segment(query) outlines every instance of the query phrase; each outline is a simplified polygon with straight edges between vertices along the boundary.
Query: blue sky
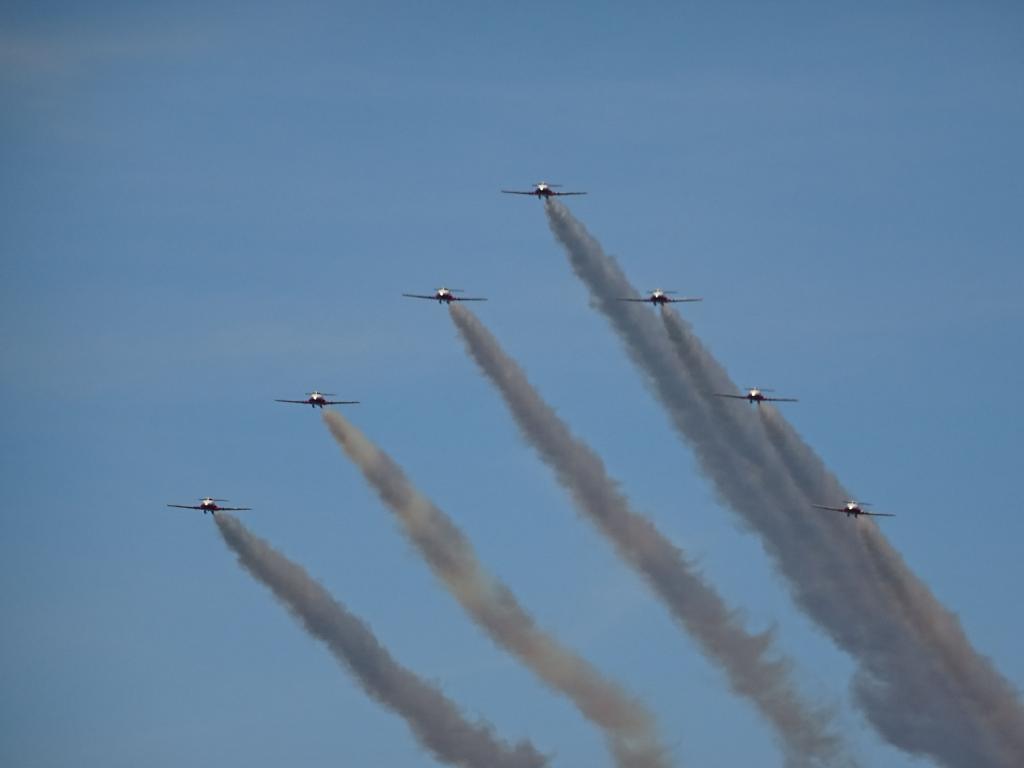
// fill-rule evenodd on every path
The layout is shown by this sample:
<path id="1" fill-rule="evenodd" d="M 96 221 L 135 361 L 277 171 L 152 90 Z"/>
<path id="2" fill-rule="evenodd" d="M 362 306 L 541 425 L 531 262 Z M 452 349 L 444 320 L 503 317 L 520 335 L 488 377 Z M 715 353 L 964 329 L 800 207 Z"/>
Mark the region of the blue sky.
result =
<path id="1" fill-rule="evenodd" d="M 492 298 L 478 313 L 575 430 L 598 450 L 635 504 L 690 553 L 754 628 L 775 624 L 807 691 L 835 705 L 853 748 L 866 764 L 913 765 L 878 740 L 848 703 L 849 661 L 796 611 L 758 544 L 720 505 L 570 272 L 536 201 L 496 193 L 544 178 L 591 192 L 570 207 L 641 288 L 667 287 L 706 297 L 683 311 L 739 383 L 775 387 L 802 400 L 785 412 L 848 486 L 895 517 L 884 524 L 893 542 L 1015 685 L 1024 684 L 1021 654 L 1019 464 L 1022 304 L 1024 77 L 1024 12 L 1013 3 L 717 4 L 526 2 L 509 6 L 400 4 L 190 5 L 7 3 L 0 12 L 0 297 L 5 501 L 0 539 L 0 763 L 25 766 L 276 765 L 282 762 L 431 765 L 398 719 L 364 697 L 335 662 L 235 565 L 207 518 L 163 506 L 209 493 L 256 508 L 244 522 L 306 567 L 370 624 L 397 656 L 510 738 L 530 737 L 560 765 L 609 765 L 597 733 L 478 632 L 437 584 L 313 413 L 271 402 L 318 387 L 364 402 L 346 413 L 463 527 L 483 557 L 552 631 L 625 684 L 654 710 L 680 766 L 779 765 L 771 735 L 569 504 L 463 352 L 443 308 L 398 297 L 449 282 Z"/>

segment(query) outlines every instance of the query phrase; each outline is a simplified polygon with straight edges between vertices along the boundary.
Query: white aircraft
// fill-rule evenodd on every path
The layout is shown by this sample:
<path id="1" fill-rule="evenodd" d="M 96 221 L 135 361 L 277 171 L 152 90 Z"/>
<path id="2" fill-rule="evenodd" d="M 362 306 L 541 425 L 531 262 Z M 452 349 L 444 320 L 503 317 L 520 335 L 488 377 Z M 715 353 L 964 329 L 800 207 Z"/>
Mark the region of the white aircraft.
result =
<path id="1" fill-rule="evenodd" d="M 813 504 L 812 506 L 819 509 L 834 511 L 845 513 L 848 517 L 851 516 L 855 518 L 862 515 L 871 516 L 884 516 L 893 517 L 896 515 L 889 513 L 880 513 L 867 511 L 862 508 L 865 506 L 870 506 L 870 503 L 847 500 L 842 507 L 836 507 Z"/>
<path id="2" fill-rule="evenodd" d="M 405 293 L 401 294 L 406 297 L 421 299 L 434 300 L 448 304 L 454 301 L 486 301 L 487 298 L 458 296 L 454 294 L 462 293 L 464 289 L 451 289 L 444 287 L 440 287 L 431 295 Z"/>
<path id="3" fill-rule="evenodd" d="M 794 398 L 790 398 L 770 397 L 765 395 L 766 392 L 772 392 L 775 390 L 760 388 L 748 388 L 745 395 L 714 393 L 717 396 L 727 398 L 746 400 L 751 403 L 772 402 L 797 402 L 798 400 Z"/>
<path id="4" fill-rule="evenodd" d="M 555 196 L 585 195 L 587 192 L 565 192 L 555 191 L 555 189 L 563 186 L 558 184 L 550 184 L 546 182 L 539 182 L 534 185 L 534 189 L 530 191 L 501 190 L 501 193 L 533 196 L 546 199 Z"/>
<path id="5" fill-rule="evenodd" d="M 217 499 L 210 497 L 205 497 L 200 500 L 200 505 L 187 505 L 169 504 L 166 506 L 177 508 L 200 510 L 205 514 L 208 512 L 215 515 L 216 511 L 247 511 L 252 508 L 245 508 L 223 507 L 218 505 L 217 502 L 223 502 L 227 499 Z"/>
<path id="6" fill-rule="evenodd" d="M 654 289 L 648 293 L 648 296 L 643 298 L 619 298 L 620 301 L 650 303 L 654 305 L 664 305 L 670 303 L 698 302 L 703 300 L 699 297 L 687 297 L 673 298 L 673 295 L 678 293 L 678 291 L 670 291 L 659 289 Z"/>
<path id="7" fill-rule="evenodd" d="M 278 402 L 300 404 L 307 404 L 313 407 L 318 407 L 322 408 L 326 405 L 347 404 L 358 404 L 360 401 L 334 401 L 325 399 L 328 397 L 337 396 L 333 393 L 321 393 L 317 391 L 305 393 L 309 396 L 303 400 L 274 399 Z"/>

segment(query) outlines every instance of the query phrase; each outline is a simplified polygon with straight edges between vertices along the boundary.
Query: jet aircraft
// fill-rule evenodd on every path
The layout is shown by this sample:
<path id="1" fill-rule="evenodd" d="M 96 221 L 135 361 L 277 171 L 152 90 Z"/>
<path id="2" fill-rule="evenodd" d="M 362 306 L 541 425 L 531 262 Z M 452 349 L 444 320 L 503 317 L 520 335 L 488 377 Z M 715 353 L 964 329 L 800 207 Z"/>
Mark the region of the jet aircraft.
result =
<path id="1" fill-rule="evenodd" d="M 864 510 L 863 507 L 870 506 L 870 503 L 847 500 L 842 507 L 837 507 L 813 504 L 812 506 L 819 509 L 841 512 L 849 516 L 856 518 L 862 515 L 871 516 L 882 516 L 893 517 L 896 515 L 889 513 L 881 513 Z"/>
<path id="2" fill-rule="evenodd" d="M 217 499 L 210 497 L 205 497 L 200 500 L 200 505 L 187 505 L 169 504 L 166 506 L 177 508 L 200 510 L 205 514 L 208 512 L 215 515 L 216 511 L 247 511 L 252 508 L 245 508 L 225 507 L 219 506 L 217 502 L 223 502 L 227 499 Z"/>
<path id="3" fill-rule="evenodd" d="M 277 402 L 299 404 L 307 404 L 314 408 L 318 407 L 322 408 L 326 405 L 346 404 L 358 404 L 360 401 L 335 401 L 327 400 L 326 397 L 337 396 L 333 393 L 321 393 L 317 391 L 305 393 L 309 396 L 303 400 L 274 399 Z"/>
<path id="4" fill-rule="evenodd" d="M 746 400 L 751 403 L 759 404 L 762 402 L 797 402 L 796 398 L 784 398 L 767 396 L 763 393 L 772 392 L 775 390 L 760 388 L 748 388 L 746 394 L 742 395 L 715 393 L 715 396 L 735 399 Z"/>
<path id="5" fill-rule="evenodd" d="M 679 293 L 676 291 L 668 291 L 660 289 L 653 289 L 646 297 L 640 298 L 618 298 L 619 301 L 650 303 L 653 305 L 664 305 L 670 303 L 698 302 L 703 300 L 699 297 L 684 297 L 674 298 L 673 295 Z"/>
<path id="6" fill-rule="evenodd" d="M 454 301 L 486 301 L 487 298 L 458 296 L 454 294 L 462 293 L 464 289 L 451 289 L 444 287 L 440 287 L 431 295 L 405 293 L 401 294 L 406 297 L 421 299 L 434 300 L 448 304 Z"/>
<path id="7" fill-rule="evenodd" d="M 563 186 L 558 184 L 550 184 L 546 182 L 539 182 L 534 185 L 534 189 L 531 191 L 501 190 L 501 193 L 534 196 L 540 198 L 548 199 L 555 196 L 585 195 L 587 192 L 567 192 L 555 191 L 555 189 Z"/>

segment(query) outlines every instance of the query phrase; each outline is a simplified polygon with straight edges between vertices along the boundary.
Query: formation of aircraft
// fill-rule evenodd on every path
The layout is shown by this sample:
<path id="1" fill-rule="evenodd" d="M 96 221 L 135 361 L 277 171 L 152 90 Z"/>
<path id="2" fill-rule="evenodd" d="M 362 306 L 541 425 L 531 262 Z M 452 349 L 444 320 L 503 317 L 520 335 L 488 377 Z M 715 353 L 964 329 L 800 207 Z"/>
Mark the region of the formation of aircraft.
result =
<path id="1" fill-rule="evenodd" d="M 326 405 L 353 404 L 358 404 L 360 401 L 334 401 L 325 399 L 328 397 L 337 396 L 333 393 L 322 393 L 316 390 L 306 393 L 308 398 L 300 400 L 275 399 L 275 402 L 310 405 L 312 407 L 318 407 L 322 408 Z"/>
<path id="2" fill-rule="evenodd" d="M 654 289 L 642 297 L 622 297 L 619 301 L 646 303 L 662 307 L 667 304 L 703 301 L 701 297 L 678 297 L 677 291 Z M 753 387 L 747 389 L 745 394 L 713 393 L 717 397 L 744 400 L 757 405 L 763 402 L 797 402 L 796 398 L 768 396 L 775 390 Z M 458 295 L 464 290 L 440 287 L 431 294 L 402 293 L 404 297 L 428 300 L 449 304 L 454 301 L 487 301 L 485 297 L 469 297 Z M 547 199 L 556 196 L 583 195 L 588 193 L 577 191 L 556 191 L 561 185 L 538 181 L 530 191 L 514 190 L 500 190 L 506 194 L 524 195 Z M 299 400 L 275 399 L 276 402 L 307 405 L 315 408 L 330 405 L 343 405 L 356 404 L 360 401 L 326 399 L 337 395 L 330 393 L 322 393 L 315 390 L 306 394 L 307 398 Z M 862 516 L 891 517 L 896 515 L 868 511 L 864 509 L 867 503 L 848 500 L 842 506 L 810 505 L 818 509 L 839 512 L 855 518 Z M 249 511 L 249 507 L 223 507 L 218 504 L 227 500 L 203 496 L 198 505 L 167 504 L 168 507 L 199 510 L 215 515 L 217 511 Z"/>
<path id="3" fill-rule="evenodd" d="M 679 291 L 670 291 L 659 289 L 654 289 L 648 293 L 647 297 L 639 298 L 635 297 L 629 298 L 619 298 L 618 301 L 649 303 L 653 305 L 663 305 L 671 303 L 700 302 L 703 299 L 699 297 L 681 297 L 675 298 L 674 296 Z"/>
<path id="4" fill-rule="evenodd" d="M 439 287 L 432 295 L 404 293 L 401 296 L 412 298 L 434 300 L 448 304 L 454 301 L 486 301 L 486 298 L 478 297 L 467 297 L 455 295 L 463 292 L 463 289 L 451 289 L 444 287 Z"/>
<path id="5" fill-rule="evenodd" d="M 775 391 L 771 389 L 759 388 L 748 388 L 745 395 L 714 393 L 718 397 L 746 400 L 751 403 L 759 404 L 762 402 L 799 402 L 794 398 L 787 398 L 767 396 L 763 393 Z"/>
<path id="6" fill-rule="evenodd" d="M 859 502 L 852 500 L 848 500 L 840 507 L 813 504 L 812 506 L 818 509 L 840 512 L 852 517 L 856 518 L 862 515 L 880 517 L 893 517 L 896 515 L 889 513 L 881 513 L 864 510 L 863 507 L 871 505 L 865 502 Z"/>
<path id="7" fill-rule="evenodd" d="M 550 184 L 546 182 L 539 182 L 534 185 L 533 191 L 501 190 L 502 193 L 511 194 L 533 196 L 546 199 L 555 196 L 585 195 L 587 192 L 570 192 L 554 191 L 563 185 L 556 184 Z"/>
<path id="8" fill-rule="evenodd" d="M 205 514 L 208 512 L 215 515 L 217 511 L 248 511 L 252 508 L 234 507 L 222 507 L 216 502 L 224 502 L 228 500 L 224 499 L 217 499 L 210 497 L 203 497 L 198 505 L 191 505 L 169 504 L 166 506 L 176 508 L 200 510 Z"/>

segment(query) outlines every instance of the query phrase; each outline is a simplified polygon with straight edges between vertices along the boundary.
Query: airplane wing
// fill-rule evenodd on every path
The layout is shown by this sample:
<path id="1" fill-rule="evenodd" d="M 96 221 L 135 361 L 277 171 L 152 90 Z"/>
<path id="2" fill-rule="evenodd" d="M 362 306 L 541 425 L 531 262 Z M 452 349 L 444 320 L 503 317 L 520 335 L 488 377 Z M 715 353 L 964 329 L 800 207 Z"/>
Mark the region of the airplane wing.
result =
<path id="1" fill-rule="evenodd" d="M 666 300 L 670 303 L 691 302 L 699 302 L 703 299 L 694 297 L 692 298 L 669 298 Z"/>
<path id="2" fill-rule="evenodd" d="M 250 511 L 252 508 L 238 508 L 224 507 L 220 507 L 215 511 Z"/>
<path id="3" fill-rule="evenodd" d="M 832 511 L 843 512 L 848 512 L 847 508 L 840 508 L 822 505 L 812 504 L 811 506 L 819 509 Z"/>
<path id="4" fill-rule="evenodd" d="M 769 397 L 765 397 L 764 400 L 771 402 L 798 402 L 798 400 L 794 398 L 783 398 Z"/>
<path id="5" fill-rule="evenodd" d="M 588 194 L 585 192 L 551 192 L 552 195 L 557 196 L 583 195 Z"/>
<path id="6" fill-rule="evenodd" d="M 290 403 L 309 405 L 309 400 L 295 400 L 275 399 L 275 402 Z"/>
<path id="7" fill-rule="evenodd" d="M 507 194 L 528 195 L 532 196 L 536 194 L 535 192 L 518 191 L 506 190 L 501 190 L 501 192 Z"/>
<path id="8" fill-rule="evenodd" d="M 894 517 L 897 515 L 890 513 L 882 513 L 862 511 L 860 514 L 871 516 L 879 516 Z"/>
<path id="9" fill-rule="evenodd" d="M 170 507 L 188 509 L 200 510 L 203 508 L 199 506 L 189 505 L 185 505 L 169 504 L 166 506 Z"/>
<path id="10" fill-rule="evenodd" d="M 476 297 L 469 297 L 453 296 L 453 301 L 486 301 L 486 298 Z"/>
<path id="11" fill-rule="evenodd" d="M 649 298 L 616 298 L 620 301 L 637 302 L 647 303 L 652 300 Z"/>
<path id="12" fill-rule="evenodd" d="M 357 404 L 361 401 L 324 401 L 324 405 L 345 404 Z"/>
<path id="13" fill-rule="evenodd" d="M 403 293 L 402 296 L 407 297 L 434 300 L 438 299 L 436 295 L 427 295 L 415 294 Z"/>
<path id="14" fill-rule="evenodd" d="M 736 399 L 747 400 L 748 396 L 744 395 L 726 394 L 717 393 L 713 393 L 715 396 Z"/>

